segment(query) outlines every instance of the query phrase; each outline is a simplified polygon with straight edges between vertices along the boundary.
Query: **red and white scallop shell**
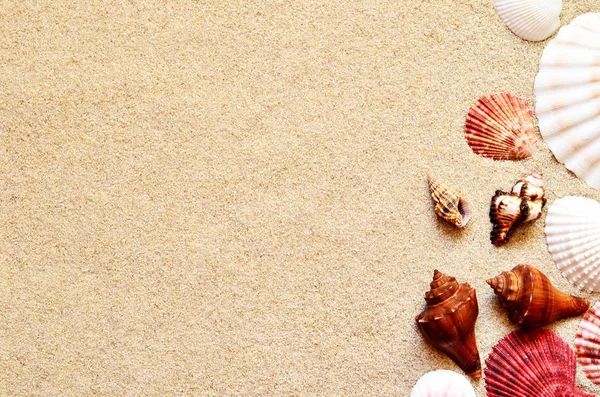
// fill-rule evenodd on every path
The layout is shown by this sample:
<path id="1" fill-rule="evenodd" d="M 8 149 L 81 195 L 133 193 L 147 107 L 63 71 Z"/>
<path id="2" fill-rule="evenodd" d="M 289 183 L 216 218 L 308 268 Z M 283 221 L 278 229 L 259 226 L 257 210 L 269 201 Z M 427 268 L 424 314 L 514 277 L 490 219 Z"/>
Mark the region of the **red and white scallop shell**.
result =
<path id="1" fill-rule="evenodd" d="M 554 397 L 593 396 L 579 389 L 575 384 L 576 361 L 575 354 L 566 342 L 556 334 L 545 329 L 527 330 L 521 330 L 515 331 L 499 341 L 486 361 L 485 378 L 487 397 Z"/>
<path id="2" fill-rule="evenodd" d="M 466 118 L 465 129 L 465 135 L 467 142 L 473 151 L 478 155 L 496 160 L 518 160 L 530 157 L 536 151 L 535 125 L 532 112 L 527 102 L 509 93 L 493 94 L 480 98 L 471 108 Z"/>
<path id="3" fill-rule="evenodd" d="M 578 361 L 582 367 L 587 377 L 595 384 L 600 384 L 600 303 L 596 303 L 593 307 L 588 310 L 581 321 L 578 328 L 575 343 L 575 348 Z"/>
<path id="4" fill-rule="evenodd" d="M 423 375 L 417 382 L 411 392 L 410 397 L 475 397 L 475 391 L 467 378 L 460 374 L 449 370 L 436 370 Z"/>

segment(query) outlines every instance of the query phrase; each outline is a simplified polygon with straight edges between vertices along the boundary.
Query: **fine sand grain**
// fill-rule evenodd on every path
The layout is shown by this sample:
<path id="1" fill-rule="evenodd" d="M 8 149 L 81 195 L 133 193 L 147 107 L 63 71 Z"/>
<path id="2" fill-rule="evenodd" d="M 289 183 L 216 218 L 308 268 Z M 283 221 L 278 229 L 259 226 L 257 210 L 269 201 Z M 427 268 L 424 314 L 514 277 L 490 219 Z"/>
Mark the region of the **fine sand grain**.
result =
<path id="1" fill-rule="evenodd" d="M 452 361 L 426 344 L 414 325 L 435 268 L 477 288 L 480 312 L 476 330 L 482 361 L 496 342 L 514 329 L 484 280 L 519 263 L 529 263 L 544 271 L 559 289 L 597 300 L 598 296 L 580 292 L 560 275 L 545 247 L 542 219 L 517 231 L 508 245 L 498 249 L 489 243 L 488 203 L 495 189 L 508 189 L 519 178 L 538 169 L 545 174 L 548 203 L 568 194 L 600 199 L 600 195 L 556 161 L 541 138 L 534 158 L 519 162 L 496 162 L 474 155 L 464 141 L 463 122 L 469 107 L 479 96 L 507 90 L 534 104 L 533 84 L 544 43 L 529 43 L 514 36 L 498 18 L 490 0 L 348 1 L 203 1 L 0 1 L 0 396 L 406 396 L 423 373 L 440 368 L 458 370 Z M 460 231 L 436 219 L 427 190 L 427 172 L 469 196 L 476 213 L 466 229 Z M 600 10 L 599 0 L 568 0 L 560 17 L 564 26 L 582 13 Z M 550 326 L 573 347 L 578 318 Z M 577 381 L 588 392 L 600 393 L 578 368 Z M 484 381 L 474 382 L 478 396 L 484 396 Z"/>

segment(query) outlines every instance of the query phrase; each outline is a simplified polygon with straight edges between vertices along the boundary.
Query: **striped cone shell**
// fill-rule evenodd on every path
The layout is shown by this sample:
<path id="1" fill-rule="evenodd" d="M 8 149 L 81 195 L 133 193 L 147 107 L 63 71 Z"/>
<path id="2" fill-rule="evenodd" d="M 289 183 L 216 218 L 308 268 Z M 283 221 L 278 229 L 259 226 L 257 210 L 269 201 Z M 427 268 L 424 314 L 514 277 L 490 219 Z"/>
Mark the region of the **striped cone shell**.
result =
<path id="1" fill-rule="evenodd" d="M 535 126 L 533 115 L 531 110 L 525 101 L 509 93 L 502 93 L 489 95 L 481 98 L 472 106 L 466 118 L 465 129 L 465 136 L 468 144 L 475 154 L 496 160 L 518 160 L 527 158 L 532 156 L 536 149 Z"/>
<path id="2" fill-rule="evenodd" d="M 472 216 L 471 206 L 468 200 L 458 193 L 451 190 L 432 177 L 428 175 L 428 183 L 432 199 L 435 205 L 434 210 L 437 215 L 446 221 L 460 228 L 465 227 Z"/>

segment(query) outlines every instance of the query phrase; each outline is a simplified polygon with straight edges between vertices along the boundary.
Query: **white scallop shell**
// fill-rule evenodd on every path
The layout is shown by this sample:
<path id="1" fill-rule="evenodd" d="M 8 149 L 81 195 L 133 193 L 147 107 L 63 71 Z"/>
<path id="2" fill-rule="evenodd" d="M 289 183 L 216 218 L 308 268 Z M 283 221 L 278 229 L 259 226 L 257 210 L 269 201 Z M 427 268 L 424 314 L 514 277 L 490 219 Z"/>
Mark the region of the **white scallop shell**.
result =
<path id="1" fill-rule="evenodd" d="M 596 303 L 593 307 L 588 310 L 581 321 L 578 328 L 575 343 L 575 348 L 578 361 L 589 379 L 596 384 L 600 384 L 600 303 Z"/>
<path id="2" fill-rule="evenodd" d="M 550 207 L 546 217 L 545 232 L 548 249 L 558 268 L 567 279 L 574 284 L 591 292 L 600 290 L 600 203 L 592 199 L 582 197 L 568 196 L 557 200 Z"/>
<path id="3" fill-rule="evenodd" d="M 462 375 L 450 370 L 436 370 L 423 375 L 417 382 L 411 392 L 410 397 L 476 397 L 475 392 L 469 381 Z"/>
<path id="4" fill-rule="evenodd" d="M 585 180 L 591 187 L 600 188 L 600 13 L 588 13 L 578 17 L 570 24 L 562 28 L 545 49 L 540 60 L 540 68 L 534 84 L 534 91 L 536 98 L 536 110 L 541 134 L 556 158 L 577 175 Z"/>
<path id="5" fill-rule="evenodd" d="M 562 9 L 562 0 L 493 0 L 499 16 L 509 29 L 518 36 L 526 40 L 533 41 L 539 41 L 544 40 L 553 34 L 560 26 L 560 21 L 559 16 Z"/>

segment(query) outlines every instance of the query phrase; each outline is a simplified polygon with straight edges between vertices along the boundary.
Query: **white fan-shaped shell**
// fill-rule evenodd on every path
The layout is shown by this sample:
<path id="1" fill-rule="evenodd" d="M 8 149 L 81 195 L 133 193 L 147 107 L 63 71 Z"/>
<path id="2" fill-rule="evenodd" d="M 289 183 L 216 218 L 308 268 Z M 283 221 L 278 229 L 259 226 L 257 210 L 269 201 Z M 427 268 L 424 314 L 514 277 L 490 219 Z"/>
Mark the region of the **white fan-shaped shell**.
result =
<path id="1" fill-rule="evenodd" d="M 416 383 L 411 392 L 410 397 L 475 397 L 475 392 L 469 381 L 462 375 L 450 370 L 436 370 L 423 375 Z"/>
<path id="2" fill-rule="evenodd" d="M 557 200 L 550 207 L 546 217 L 545 232 L 548 249 L 558 268 L 567 279 L 574 284 L 589 291 L 600 291 L 600 203 L 592 199 L 582 197 L 568 196 Z"/>
<path id="3" fill-rule="evenodd" d="M 588 310 L 581 321 L 578 328 L 575 344 L 577 359 L 589 379 L 596 384 L 600 384 L 600 303 L 596 303 L 593 307 Z"/>
<path id="4" fill-rule="evenodd" d="M 539 72 L 535 79 L 534 88 L 536 99 L 536 112 L 539 122 L 539 128 L 541 133 L 555 157 L 578 176 L 584 179 L 591 187 L 600 188 L 600 13 L 588 13 L 578 17 L 570 24 L 562 28 L 545 49 L 540 60 Z"/>
<path id="5" fill-rule="evenodd" d="M 540 41 L 545 39 L 552 35 L 560 26 L 560 21 L 559 16 L 562 9 L 562 0 L 493 0 L 499 16 L 509 29 L 518 36 L 526 40 L 533 41 Z"/>

